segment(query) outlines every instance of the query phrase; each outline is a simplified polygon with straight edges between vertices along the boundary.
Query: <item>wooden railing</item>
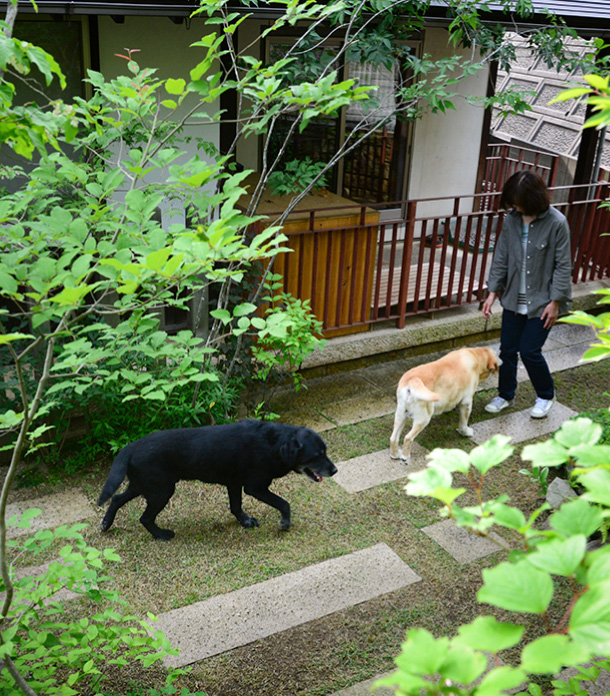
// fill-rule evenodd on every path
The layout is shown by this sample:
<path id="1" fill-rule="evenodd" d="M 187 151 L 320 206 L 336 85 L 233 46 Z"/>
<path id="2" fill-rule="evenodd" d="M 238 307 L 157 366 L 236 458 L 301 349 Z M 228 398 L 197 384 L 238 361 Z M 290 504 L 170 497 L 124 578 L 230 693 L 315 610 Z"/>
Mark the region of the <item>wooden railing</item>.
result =
<path id="1" fill-rule="evenodd" d="M 321 210 L 309 210 L 309 225 L 304 229 L 287 232 L 290 247 L 295 249 L 293 270 L 284 278 L 284 289 L 301 299 L 310 299 L 313 311 L 323 323 L 325 335 L 331 336 L 365 330 L 377 322 L 394 322 L 401 329 L 407 317 L 482 301 L 496 238 L 502 231 L 503 213 L 497 209 L 499 193 L 486 193 L 467 196 L 396 202 L 395 207 L 406 211 L 406 215 L 382 222 L 375 212 L 376 206 L 355 206 L 350 216 L 354 223 L 331 226 L 322 219 Z M 554 188 L 557 198 L 565 201 L 556 205 L 568 218 L 572 234 L 573 282 L 578 283 L 610 277 L 610 210 L 599 205 L 608 198 L 608 183 L 593 186 Z M 344 221 L 347 213 L 344 206 L 341 211 Z M 429 210 L 444 212 L 430 215 Z M 329 211 L 325 209 L 324 215 L 327 220 Z"/>
<path id="2" fill-rule="evenodd" d="M 539 174 L 549 188 L 554 187 L 560 156 L 553 154 L 507 144 L 492 144 L 488 146 L 486 159 L 485 170 L 480 191 L 492 193 L 500 191 L 508 178 L 518 171 L 529 170 Z"/>

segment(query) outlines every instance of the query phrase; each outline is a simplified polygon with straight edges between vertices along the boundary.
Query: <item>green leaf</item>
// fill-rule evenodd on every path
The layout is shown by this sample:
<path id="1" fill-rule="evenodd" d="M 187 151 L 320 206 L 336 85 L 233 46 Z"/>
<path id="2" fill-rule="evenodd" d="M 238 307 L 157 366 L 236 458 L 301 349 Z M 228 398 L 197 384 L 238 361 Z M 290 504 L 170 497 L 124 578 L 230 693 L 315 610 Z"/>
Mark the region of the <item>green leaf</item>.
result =
<path id="1" fill-rule="evenodd" d="M 484 585 L 477 594 L 478 601 L 512 611 L 542 614 L 546 611 L 553 596 L 553 583 L 550 575 L 534 567 L 524 559 L 515 564 L 504 562 L 493 568 L 483 570 Z"/>
<path id="2" fill-rule="evenodd" d="M 251 303 L 245 302 L 236 306 L 233 311 L 235 317 L 240 317 L 245 316 L 257 310 L 257 306 Z"/>
<path id="3" fill-rule="evenodd" d="M 552 514 L 549 520 L 550 527 L 560 534 L 566 537 L 576 534 L 581 534 L 585 536 L 589 536 L 599 529 L 602 523 L 603 519 L 602 513 L 598 507 L 591 504 L 579 497 L 578 499 L 564 503 L 559 509 Z"/>
<path id="4" fill-rule="evenodd" d="M 165 401 L 167 397 L 164 391 L 160 390 L 155 390 L 145 394 L 141 394 L 141 398 L 149 400 Z"/>
<path id="5" fill-rule="evenodd" d="M 556 539 L 540 542 L 533 553 L 528 556 L 528 561 L 536 567 L 549 573 L 569 577 L 573 575 L 583 559 L 586 551 L 586 537 L 580 533 L 564 540 Z"/>
<path id="6" fill-rule="evenodd" d="M 169 94 L 176 95 L 182 95 L 185 90 L 186 84 L 185 80 L 181 78 L 177 79 L 170 78 L 166 80 L 165 86 L 166 90 Z"/>
<path id="7" fill-rule="evenodd" d="M 579 642 L 594 653 L 605 654 L 610 640 L 610 603 L 608 599 L 610 592 L 610 580 L 598 583 L 589 589 L 579 598 L 575 604 L 570 617 L 569 633 L 573 640 Z"/>
<path id="8" fill-rule="evenodd" d="M 494 436 L 487 442 L 473 449 L 470 453 L 470 460 L 473 466 L 484 476 L 491 468 L 500 464 L 512 454 L 515 449 L 508 445 L 511 438 L 507 436 L 498 434 Z"/>
<path id="9" fill-rule="evenodd" d="M 531 461 L 533 467 L 551 467 L 560 466 L 567 462 L 570 457 L 567 449 L 554 440 L 548 440 L 544 442 L 526 446 L 523 450 L 521 455 L 522 459 Z"/>
<path id="10" fill-rule="evenodd" d="M 521 670 L 506 666 L 502 666 L 492 670 L 485 675 L 474 692 L 476 696 L 497 696 L 503 692 L 520 686 L 525 680 L 527 675 Z"/>
<path id="11" fill-rule="evenodd" d="M 503 622 L 499 622 L 494 616 L 479 616 L 472 623 L 461 626 L 458 630 L 458 637 L 454 640 L 468 645 L 474 649 L 495 653 L 514 646 L 520 641 L 525 630 L 524 626 Z"/>
<path id="12" fill-rule="evenodd" d="M 452 476 L 447 470 L 431 466 L 423 470 L 409 474 L 409 481 L 405 487 L 406 492 L 410 495 L 415 496 L 424 496 L 431 495 L 433 491 L 440 488 L 445 489 L 450 489 L 452 482 Z"/>
<path id="13" fill-rule="evenodd" d="M 553 438 L 561 445 L 569 449 L 583 445 L 595 445 L 599 440 L 602 434 L 602 430 L 601 426 L 587 418 L 579 418 L 564 422 L 560 429 L 554 434 Z"/>
<path id="14" fill-rule="evenodd" d="M 215 318 L 221 321 L 223 325 L 227 325 L 231 321 L 232 317 L 229 311 L 222 309 L 216 309 L 211 311 L 210 310 L 210 315 Z"/>
<path id="15" fill-rule="evenodd" d="M 154 271 L 159 272 L 167 261 L 172 251 L 171 247 L 166 247 L 152 252 L 146 256 L 145 264 L 150 269 Z"/>
<path id="16" fill-rule="evenodd" d="M 449 642 L 447 638 L 436 639 L 430 632 L 424 629 L 412 629 L 407 632 L 407 639 L 401 646 L 402 651 L 395 661 L 398 667 L 406 672 L 418 675 L 432 675 L 436 673 L 445 660 L 448 654 Z"/>
<path id="17" fill-rule="evenodd" d="M 589 567 L 586 577 L 588 585 L 591 586 L 600 582 L 606 582 L 610 576 L 610 547 L 605 546 L 600 550 L 603 554 L 595 556 Z"/>
<path id="18" fill-rule="evenodd" d="M 493 521 L 497 524 L 510 529 L 520 530 L 526 526 L 526 520 L 522 511 L 517 508 L 510 506 L 500 502 L 494 502 L 489 505 L 489 511 L 493 516 Z"/>
<path id="19" fill-rule="evenodd" d="M 263 318 L 259 317 L 252 317 L 251 322 L 252 326 L 258 330 L 263 330 L 266 326 L 266 322 Z"/>
<path id="20" fill-rule="evenodd" d="M 32 335 L 19 332 L 15 332 L 10 334 L 0 334 L 0 345 L 8 344 L 9 342 L 21 340 L 33 339 L 35 337 Z"/>
<path id="21" fill-rule="evenodd" d="M 14 277 L 8 273 L 3 270 L 0 270 L 0 287 L 2 290 L 2 294 L 11 295 L 15 295 L 18 291 L 18 284 Z"/>
<path id="22" fill-rule="evenodd" d="M 72 265 L 72 272 L 77 279 L 79 279 L 87 274 L 89 270 L 91 261 L 91 256 L 84 254 L 77 257 Z"/>
<path id="23" fill-rule="evenodd" d="M 575 88 L 571 88 L 563 91 L 556 97 L 549 102 L 549 104 L 553 104 L 559 102 L 561 102 L 580 97 L 585 95 L 590 94 L 590 89 L 585 87 L 579 87 Z"/>
<path id="24" fill-rule="evenodd" d="M 430 496 L 438 500 L 449 507 L 454 501 L 456 499 L 464 493 L 467 490 L 463 488 L 455 488 L 457 489 L 449 488 L 438 487 L 429 493 Z"/>
<path id="25" fill-rule="evenodd" d="M 434 466 L 444 469 L 449 472 L 458 471 L 462 473 L 467 473 L 470 467 L 470 460 L 468 455 L 465 451 L 456 449 L 449 449 L 435 448 L 428 456 L 429 466 Z"/>
<path id="26" fill-rule="evenodd" d="M 31 520 L 38 516 L 42 514 L 42 510 L 36 508 L 32 508 L 24 511 L 21 515 L 19 521 L 12 525 L 19 528 L 31 528 Z"/>
<path id="27" fill-rule="evenodd" d="M 461 643 L 452 645 L 446 658 L 439 671 L 444 678 L 465 685 L 470 684 L 480 677 L 487 667 L 487 658 L 484 654 L 475 652 L 468 646 Z"/>
<path id="28" fill-rule="evenodd" d="M 590 348 L 583 354 L 582 359 L 583 361 L 592 360 L 600 360 L 606 358 L 610 353 L 610 347 L 602 345 L 597 345 Z M 595 125 L 594 123 L 589 125 Z"/>
<path id="29" fill-rule="evenodd" d="M 578 467 L 588 467 L 605 466 L 610 464 L 610 445 L 593 445 L 591 446 L 583 445 L 575 447 L 571 450 L 571 454 L 577 461 Z"/>
<path id="30" fill-rule="evenodd" d="M 540 674 L 557 674 L 563 667 L 581 664 L 587 661 L 591 656 L 591 652 L 581 644 L 571 640 L 567 635 L 548 635 L 535 640 L 524 647 L 521 657 L 521 668 L 529 673 Z"/>
<path id="31" fill-rule="evenodd" d="M 596 74 L 587 74 L 583 76 L 586 81 L 595 89 L 599 90 L 603 92 L 607 92 L 609 87 L 609 83 L 608 79 Z"/>
<path id="32" fill-rule="evenodd" d="M 610 508 L 610 470 L 597 468 L 592 470 L 581 470 L 585 473 L 578 472 L 578 481 L 588 490 L 580 496 L 586 500 L 595 502 Z"/>
<path id="33" fill-rule="evenodd" d="M 376 689 L 380 687 L 387 687 L 393 690 L 397 690 L 397 693 L 411 694 L 419 693 L 420 689 L 424 689 L 429 685 L 426 681 L 420 677 L 404 671 L 398 670 L 387 676 L 375 681 L 373 688 Z"/>

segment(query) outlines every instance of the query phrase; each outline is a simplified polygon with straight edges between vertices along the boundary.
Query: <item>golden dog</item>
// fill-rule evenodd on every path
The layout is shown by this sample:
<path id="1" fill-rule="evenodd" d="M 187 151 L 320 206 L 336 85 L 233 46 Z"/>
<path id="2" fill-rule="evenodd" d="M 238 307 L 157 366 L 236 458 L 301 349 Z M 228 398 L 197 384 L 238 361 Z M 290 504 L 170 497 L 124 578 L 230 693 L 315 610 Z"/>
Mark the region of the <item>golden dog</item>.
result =
<path id="1" fill-rule="evenodd" d="M 494 351 L 488 348 L 477 347 L 455 350 L 435 361 L 412 368 L 401 377 L 397 389 L 397 406 L 394 423 L 394 427 L 390 440 L 390 457 L 409 461 L 412 443 L 417 435 L 426 427 L 433 416 L 459 407 L 459 426 L 456 430 L 463 436 L 472 437 L 474 431 L 467 425 L 472 408 L 473 396 L 480 382 L 485 379 L 492 373 L 497 374 L 500 362 Z M 412 429 L 405 435 L 402 451 L 399 447 L 399 441 L 407 416 L 413 420 Z"/>

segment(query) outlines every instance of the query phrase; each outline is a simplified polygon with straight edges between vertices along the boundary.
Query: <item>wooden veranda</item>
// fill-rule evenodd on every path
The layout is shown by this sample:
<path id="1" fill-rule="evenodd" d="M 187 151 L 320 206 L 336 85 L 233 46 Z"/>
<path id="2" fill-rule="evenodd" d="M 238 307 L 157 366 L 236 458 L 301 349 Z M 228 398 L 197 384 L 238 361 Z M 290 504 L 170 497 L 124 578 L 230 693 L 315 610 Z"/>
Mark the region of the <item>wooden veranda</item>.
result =
<path id="1" fill-rule="evenodd" d="M 302 210 L 308 222 L 297 229 L 285 229 L 292 252 L 276 260 L 276 268 L 284 277 L 284 289 L 300 299 L 309 299 L 314 313 L 323 323 L 324 335 L 332 336 L 366 330 L 376 323 L 391 322 L 401 329 L 407 317 L 482 301 L 496 238 L 501 234 L 504 215 L 498 208 L 499 192 L 488 191 L 477 195 L 394 202 L 391 207 L 394 212 L 390 220 L 381 205 L 354 206 L 347 216 L 345 205 L 341 206 L 341 225 L 330 224 L 333 214 L 332 207 Z M 572 238 L 573 280 L 575 284 L 610 277 L 610 210 L 599 205 L 608 199 L 608 182 L 589 186 L 556 187 L 552 189 L 556 207 L 568 217 Z"/>

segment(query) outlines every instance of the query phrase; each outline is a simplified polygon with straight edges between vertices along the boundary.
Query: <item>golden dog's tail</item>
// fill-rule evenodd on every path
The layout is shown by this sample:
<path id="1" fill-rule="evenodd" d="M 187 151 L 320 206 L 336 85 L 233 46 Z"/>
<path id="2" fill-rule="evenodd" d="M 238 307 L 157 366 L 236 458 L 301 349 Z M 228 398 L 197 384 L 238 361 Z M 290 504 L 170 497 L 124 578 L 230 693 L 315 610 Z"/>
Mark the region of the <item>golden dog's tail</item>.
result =
<path id="1" fill-rule="evenodd" d="M 406 388 L 410 394 L 411 394 L 417 399 L 432 402 L 440 401 L 441 396 L 429 389 L 419 377 L 412 377 L 407 384 Z"/>

